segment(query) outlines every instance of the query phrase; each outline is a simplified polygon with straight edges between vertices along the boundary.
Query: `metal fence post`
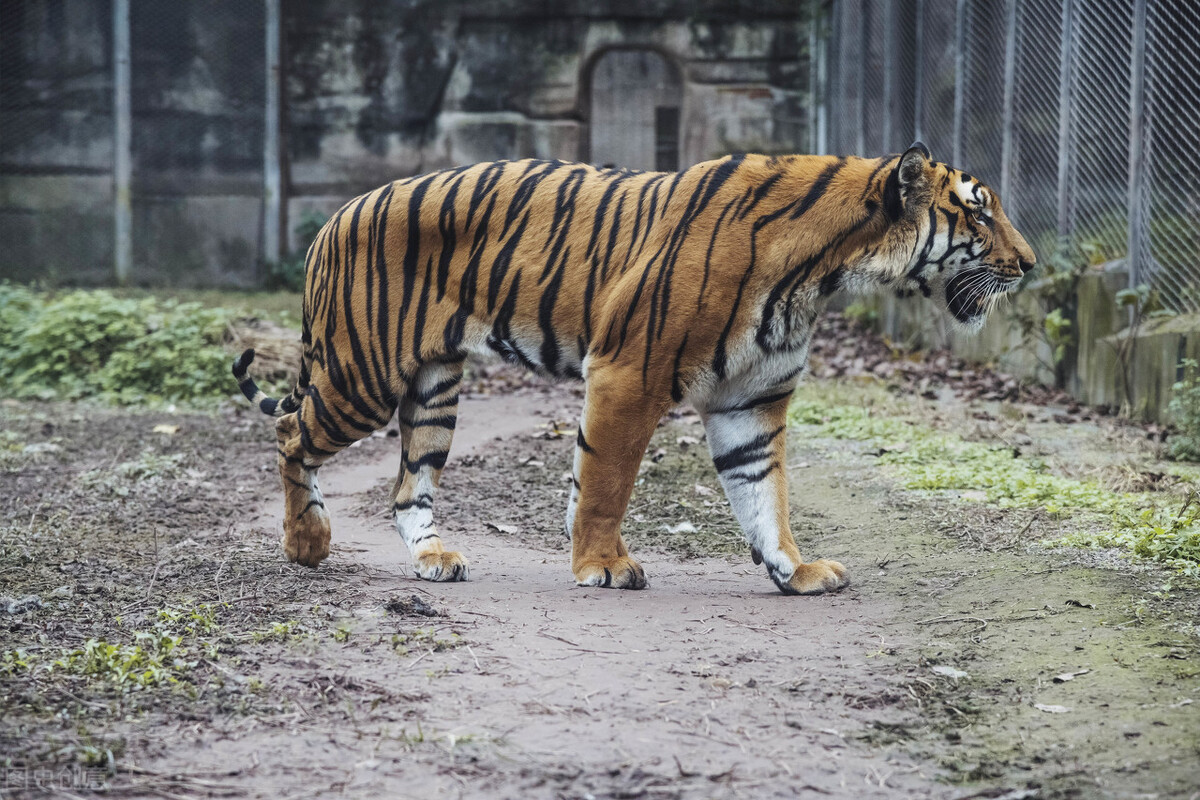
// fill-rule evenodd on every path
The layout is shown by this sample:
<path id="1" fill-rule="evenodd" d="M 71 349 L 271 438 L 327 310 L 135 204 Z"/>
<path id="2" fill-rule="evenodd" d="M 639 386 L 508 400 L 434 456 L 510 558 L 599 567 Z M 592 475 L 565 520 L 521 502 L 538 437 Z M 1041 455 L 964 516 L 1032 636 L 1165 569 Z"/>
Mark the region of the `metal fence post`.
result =
<path id="1" fill-rule="evenodd" d="M 964 146 L 964 110 L 967 78 L 965 61 L 966 49 L 965 45 L 967 4 L 965 0 L 956 0 L 955 53 L 954 59 L 955 83 L 953 114 L 952 164 L 960 169 L 964 168 L 963 154 Z"/>
<path id="2" fill-rule="evenodd" d="M 1069 186 L 1073 156 L 1071 115 L 1072 111 L 1072 67 L 1074 27 L 1074 0 L 1064 0 L 1062 8 L 1060 46 L 1059 100 L 1058 106 L 1059 120 L 1058 143 L 1057 187 L 1058 197 L 1057 222 L 1060 255 L 1064 255 L 1071 235 L 1071 194 Z"/>
<path id="3" fill-rule="evenodd" d="M 269 263 L 277 263 L 282 257 L 282 207 L 280 146 L 280 0 L 265 0 L 266 22 L 265 62 L 266 68 L 264 151 L 264 260 Z"/>
<path id="4" fill-rule="evenodd" d="M 855 38 L 858 57 L 856 72 L 856 91 L 854 125 L 854 154 L 865 157 L 865 67 L 868 44 L 866 36 L 867 28 L 865 21 L 865 6 L 868 0 L 857 0 Z"/>
<path id="5" fill-rule="evenodd" d="M 889 153 L 896 150 L 898 143 L 894 141 L 893 124 L 895 56 L 895 27 L 895 2 L 884 2 L 883 57 L 883 91 L 884 103 L 882 127 L 882 153 Z"/>
<path id="6" fill-rule="evenodd" d="M 1146 245 L 1144 219 L 1145 179 L 1144 158 L 1145 124 L 1145 61 L 1147 13 L 1147 0 L 1134 0 L 1133 36 L 1131 54 L 1131 76 L 1129 146 L 1127 264 L 1130 288 L 1135 287 L 1142 281 L 1142 267 Z"/>
<path id="7" fill-rule="evenodd" d="M 114 122 L 114 261 L 116 282 L 122 286 L 129 282 L 132 264 L 131 210 L 131 82 L 130 47 L 130 0 L 114 0 L 113 7 Z"/>
<path id="8" fill-rule="evenodd" d="M 823 108 L 825 89 L 826 60 L 828 51 L 826 44 L 827 33 L 823 28 L 823 5 L 821 0 L 809 0 L 809 36 L 808 43 L 809 73 L 808 122 L 809 128 L 807 145 L 810 153 L 821 154 L 825 153 L 824 142 L 826 135 Z"/>
<path id="9" fill-rule="evenodd" d="M 914 87 L 913 102 L 913 120 L 914 140 L 923 142 L 923 123 L 924 85 L 923 77 L 924 73 L 924 20 L 925 0 L 916 0 L 916 17 L 913 68 Z"/>
<path id="10" fill-rule="evenodd" d="M 1004 82 L 1002 116 L 1002 134 L 1000 164 L 1000 190 L 1007 211 L 1015 219 L 1019 220 L 1018 204 L 1013 197 L 1011 175 L 1012 171 L 1011 164 L 1013 158 L 1016 40 L 1017 7 L 1020 0 L 1008 0 L 1006 11 Z"/>

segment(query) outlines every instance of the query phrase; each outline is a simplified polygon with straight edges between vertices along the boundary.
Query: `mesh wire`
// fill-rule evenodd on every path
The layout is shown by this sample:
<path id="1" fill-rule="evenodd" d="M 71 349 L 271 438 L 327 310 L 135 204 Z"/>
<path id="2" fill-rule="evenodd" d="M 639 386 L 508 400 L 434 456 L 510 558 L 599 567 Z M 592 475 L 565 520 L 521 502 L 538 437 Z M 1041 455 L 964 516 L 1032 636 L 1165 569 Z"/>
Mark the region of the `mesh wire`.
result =
<path id="1" fill-rule="evenodd" d="M 1071 102 L 1071 164 L 1068 202 L 1070 247 L 1075 257 L 1099 264 L 1127 253 L 1130 78 L 1133 13 L 1133 0 L 1077 0 L 1073 36 Z"/>
<path id="2" fill-rule="evenodd" d="M 964 6 L 964 45 L 969 57 L 963 59 L 964 70 L 963 161 L 956 166 L 980 178 L 990 185 L 998 186 L 1000 181 L 1002 145 L 1005 41 L 1003 34 L 1006 22 L 1006 2 L 969 3 Z"/>
<path id="3" fill-rule="evenodd" d="M 1058 231 L 1058 194 L 1060 71 L 1062 20 L 1061 3 L 1054 0 L 1015 0 L 1017 4 L 1015 26 L 1012 151 L 1010 170 L 1010 184 L 1003 199 L 1006 209 L 1025 234 L 1041 258 L 1056 252 Z"/>
<path id="4" fill-rule="evenodd" d="M 920 121 L 920 136 L 937 160 L 949 162 L 953 152 L 954 104 L 956 85 L 955 57 L 956 3 L 952 0 L 924 0 L 924 9 L 918 24 L 922 26 L 922 41 L 918 79 L 922 85 L 922 107 L 916 111 Z"/>
<path id="5" fill-rule="evenodd" d="M 912 137 L 921 137 L 940 161 L 961 153 L 960 167 L 1001 189 L 1007 211 L 1043 259 L 1056 256 L 1096 264 L 1125 256 L 1134 240 L 1141 256 L 1131 273 L 1157 289 L 1166 308 L 1176 311 L 1200 310 L 1200 103 L 1200 5 L 1192 0 L 1147 0 L 1144 56 L 1135 50 L 1136 0 L 895 0 L 841 0 L 834 3 L 835 25 L 826 50 L 840 77 L 830 84 L 829 106 L 837 113 L 836 150 L 871 155 L 898 150 Z M 1132 117 L 1137 58 L 1144 57 L 1144 112 L 1139 121 Z M 1143 169 L 1131 184 L 1131 130 L 1142 125 L 1141 154 Z M 1129 209 L 1136 202 L 1143 210 L 1141 228 L 1131 230 Z M 961 101 L 961 123 L 956 125 L 956 97 Z"/>
<path id="6" fill-rule="evenodd" d="M 1200 126 L 1195 122 L 1200 116 L 1200 76 L 1196 66 L 1200 57 L 1200 7 L 1184 0 L 1164 0 L 1148 3 L 1146 36 L 1144 161 L 1146 169 L 1143 207 L 1147 212 L 1145 229 L 1141 232 L 1148 241 L 1148 259 L 1138 277 L 1158 290 L 1165 305 L 1175 311 L 1200 311 L 1200 192 Z"/>

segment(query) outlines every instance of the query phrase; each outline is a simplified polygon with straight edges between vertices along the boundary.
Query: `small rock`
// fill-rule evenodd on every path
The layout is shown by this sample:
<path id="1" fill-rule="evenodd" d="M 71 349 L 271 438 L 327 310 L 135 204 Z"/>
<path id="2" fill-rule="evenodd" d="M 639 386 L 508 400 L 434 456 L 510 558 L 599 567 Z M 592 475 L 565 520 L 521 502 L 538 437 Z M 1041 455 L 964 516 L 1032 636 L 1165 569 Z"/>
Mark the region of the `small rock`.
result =
<path id="1" fill-rule="evenodd" d="M 407 599 L 399 598 L 391 598 L 383 607 L 390 613 L 402 615 L 417 615 L 429 617 L 440 616 L 440 612 L 429 605 L 416 594 Z"/>
<path id="2" fill-rule="evenodd" d="M 11 615 L 21 614 L 31 610 L 42 608 L 43 606 L 42 600 L 36 595 L 29 595 L 21 598 L 14 598 L 0 597 L 0 613 Z"/>
<path id="3" fill-rule="evenodd" d="M 957 680 L 971 677 L 964 671 L 950 666 L 942 665 L 931 666 L 931 671 L 935 674 L 950 678 Z"/>

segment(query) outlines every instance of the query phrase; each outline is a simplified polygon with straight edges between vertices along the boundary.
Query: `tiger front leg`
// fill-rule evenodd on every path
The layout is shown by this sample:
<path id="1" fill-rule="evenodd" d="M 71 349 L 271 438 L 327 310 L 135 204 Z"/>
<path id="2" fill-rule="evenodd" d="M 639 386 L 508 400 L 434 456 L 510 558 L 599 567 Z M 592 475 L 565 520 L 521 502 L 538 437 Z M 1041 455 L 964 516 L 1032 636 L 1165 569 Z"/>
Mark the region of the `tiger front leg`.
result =
<path id="1" fill-rule="evenodd" d="M 668 404 L 667 399 L 647 394 L 643 388 L 640 371 L 607 368 L 589 371 L 584 412 L 580 422 L 573 479 L 578 488 L 573 488 L 567 522 L 572 544 L 572 568 L 577 585 L 630 589 L 646 588 L 647 582 L 643 569 L 630 555 L 619 531 L 632 491 L 642 457 L 657 423 Z"/>
<path id="2" fill-rule="evenodd" d="M 400 406 L 399 419 L 404 450 L 404 458 L 395 486 L 393 509 L 397 529 L 409 549 L 415 574 L 422 579 L 432 581 L 465 581 L 469 579 L 468 560 L 459 552 L 445 550 L 433 517 L 434 496 L 448 455 L 457 421 L 458 394 L 463 368 L 462 361 L 445 364 L 426 364 L 419 369 Z"/>
<path id="3" fill-rule="evenodd" d="M 709 444 L 717 471 L 733 511 L 749 543 L 755 563 L 765 563 L 770 577 L 784 594 L 818 594 L 840 590 L 849 584 L 847 569 L 836 561 L 822 559 L 807 563 L 803 561 L 790 528 L 785 453 L 787 407 L 790 397 L 790 386 L 782 391 L 765 392 L 762 396 L 701 410 Z"/>
<path id="4" fill-rule="evenodd" d="M 315 567 L 330 554 L 331 524 L 317 480 L 318 464 L 310 453 L 305 452 L 298 411 L 279 418 L 276 422 L 277 450 L 277 462 L 283 485 L 285 497 L 283 549 L 288 560 L 310 567 Z"/>

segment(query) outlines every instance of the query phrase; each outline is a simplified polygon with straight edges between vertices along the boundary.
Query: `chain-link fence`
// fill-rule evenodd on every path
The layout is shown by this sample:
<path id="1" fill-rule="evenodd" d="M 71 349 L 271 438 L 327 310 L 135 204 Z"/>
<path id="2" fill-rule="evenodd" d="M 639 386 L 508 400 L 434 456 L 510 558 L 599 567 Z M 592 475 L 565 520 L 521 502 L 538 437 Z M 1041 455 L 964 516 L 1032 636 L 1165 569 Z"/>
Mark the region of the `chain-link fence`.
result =
<path id="1" fill-rule="evenodd" d="M 1200 4 L 1187 0 L 832 0 L 828 5 L 828 151 L 872 155 L 899 151 L 915 138 L 923 140 L 937 157 L 978 176 L 999 190 L 1007 211 L 1044 259 L 1099 263 L 1127 257 L 1131 286 L 1146 283 L 1157 289 L 1166 308 L 1179 312 L 1200 310 L 1200 81 Z"/>

